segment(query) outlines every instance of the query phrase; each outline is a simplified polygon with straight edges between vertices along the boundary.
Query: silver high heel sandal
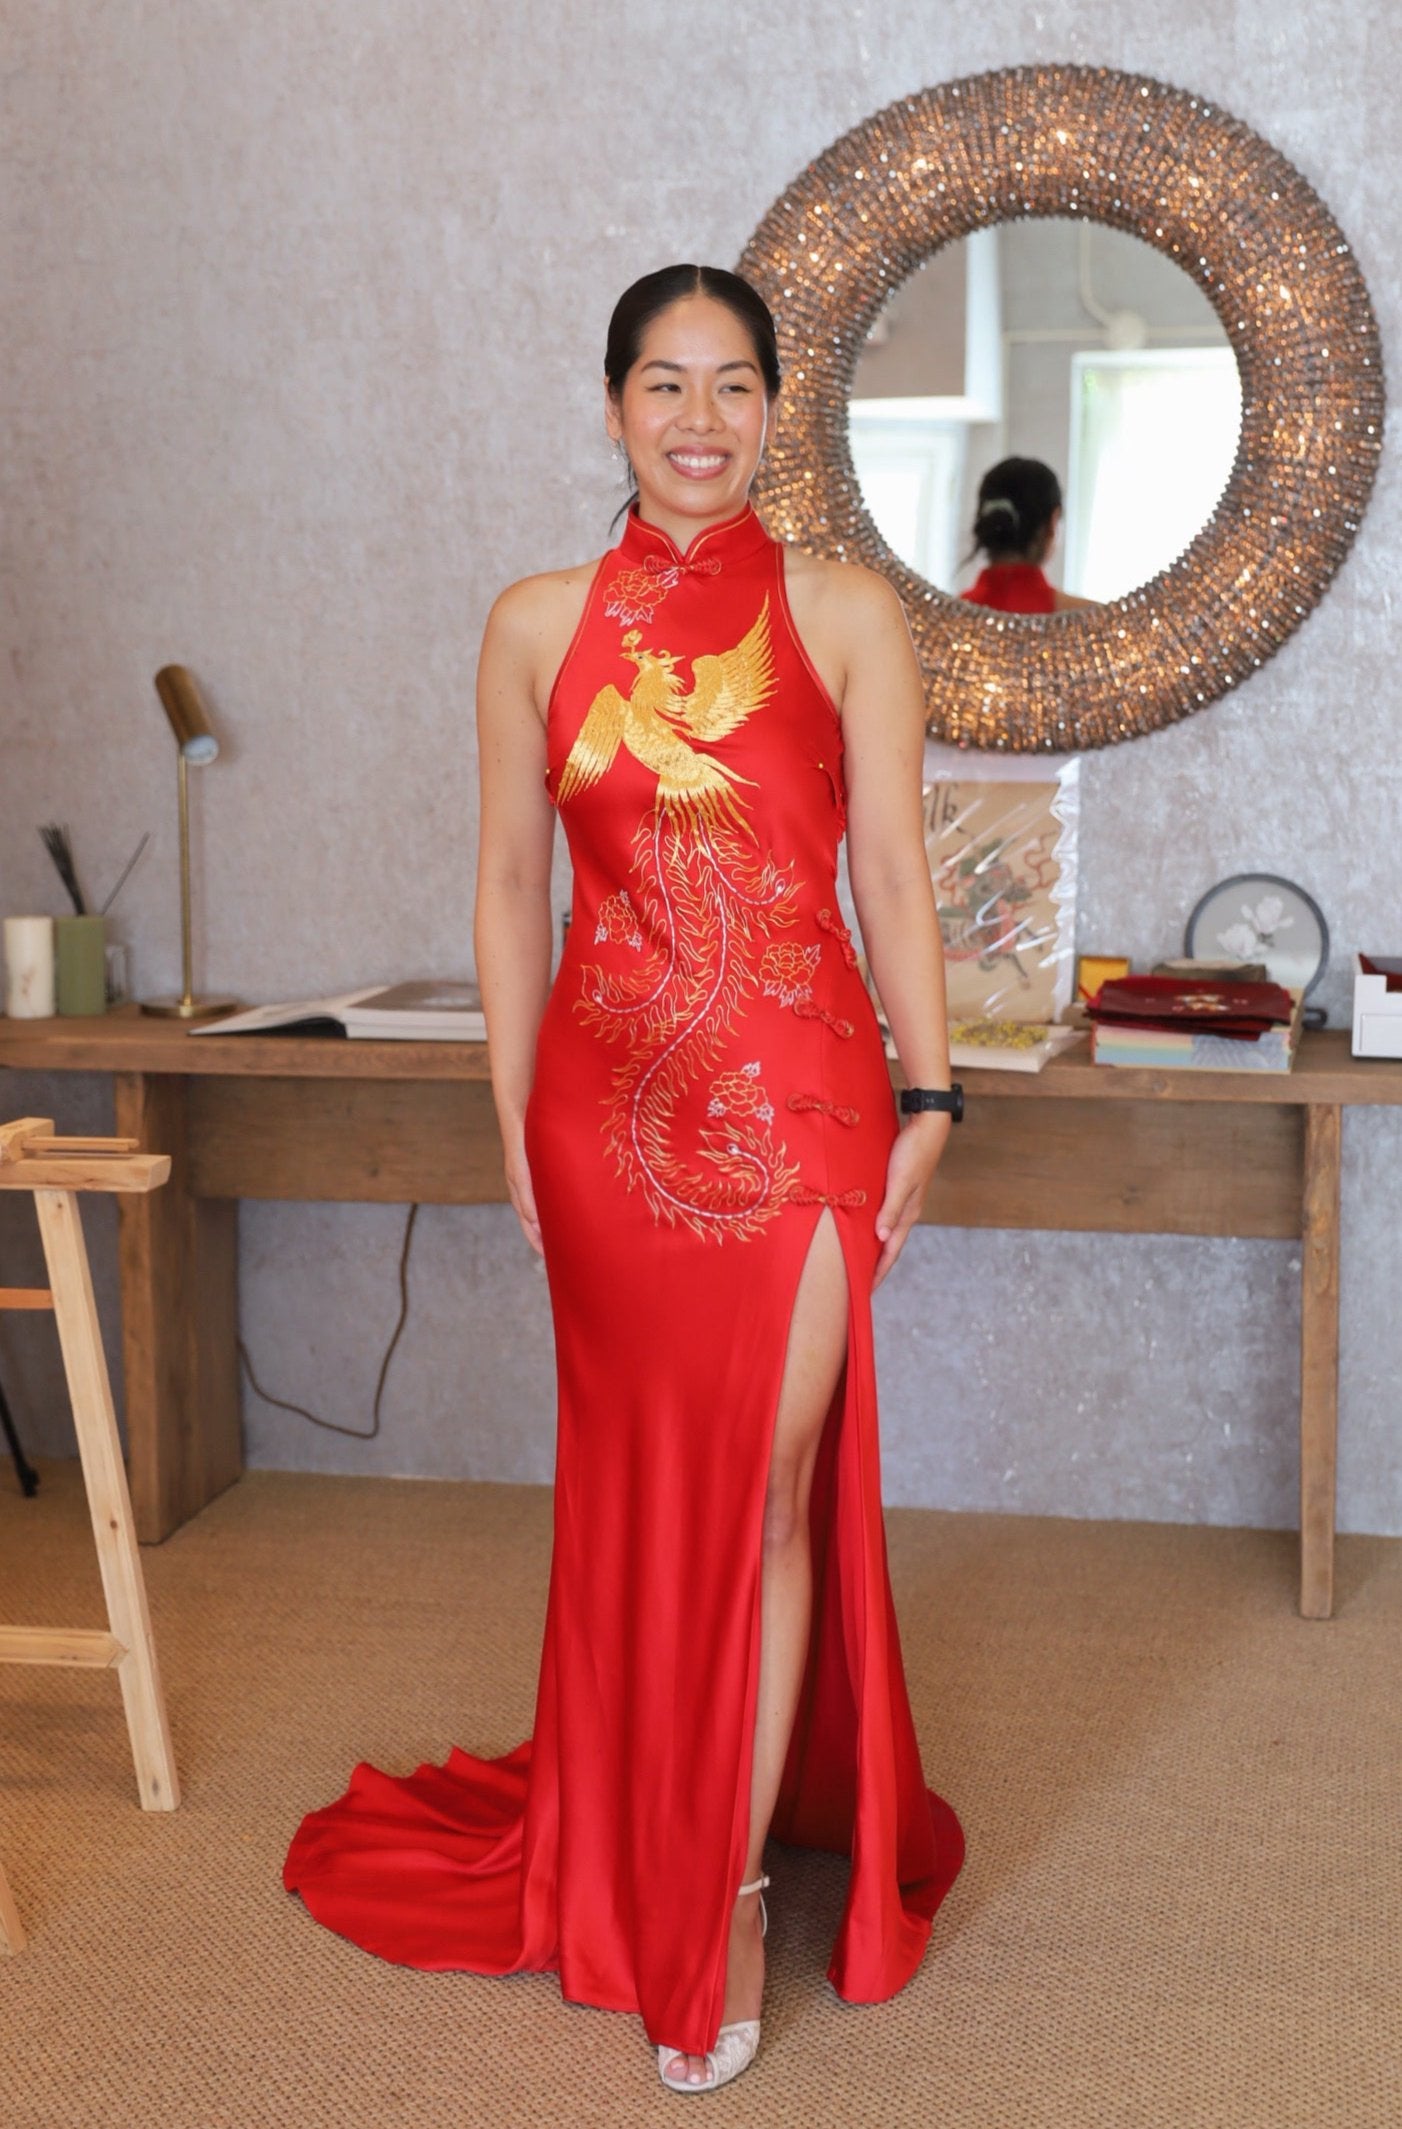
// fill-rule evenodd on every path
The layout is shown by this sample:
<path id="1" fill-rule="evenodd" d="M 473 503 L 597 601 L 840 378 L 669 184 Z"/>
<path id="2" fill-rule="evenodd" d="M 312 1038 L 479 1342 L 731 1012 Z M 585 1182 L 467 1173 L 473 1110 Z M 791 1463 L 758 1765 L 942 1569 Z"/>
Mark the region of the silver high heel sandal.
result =
<path id="1" fill-rule="evenodd" d="M 714 2091 L 738 2077 L 752 2063 L 758 2048 L 761 2027 L 759 2019 L 731 2023 L 720 2028 L 715 2047 L 704 2056 L 710 2074 L 704 2083 L 694 2084 L 667 2076 L 667 2065 L 688 2052 L 671 2047 L 658 2047 L 658 2064 L 661 2081 L 671 2091 L 684 2094 L 700 2094 Z M 762 1892 L 771 1884 L 768 1874 L 738 1888 L 737 1898 L 758 1890 L 760 1898 L 761 1936 L 767 1935 L 767 1911 Z"/>

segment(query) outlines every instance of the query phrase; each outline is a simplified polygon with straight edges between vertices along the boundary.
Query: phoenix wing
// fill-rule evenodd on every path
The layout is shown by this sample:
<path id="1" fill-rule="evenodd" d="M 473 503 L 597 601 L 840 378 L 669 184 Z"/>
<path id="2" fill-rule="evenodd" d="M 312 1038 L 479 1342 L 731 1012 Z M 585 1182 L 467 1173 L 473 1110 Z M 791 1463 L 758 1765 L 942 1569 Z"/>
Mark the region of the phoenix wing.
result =
<path id="1" fill-rule="evenodd" d="M 562 771 L 557 794 L 557 803 L 563 803 L 576 792 L 596 783 L 612 764 L 625 728 L 628 707 L 625 699 L 612 684 L 605 686 L 595 698 L 582 723 Z"/>
<path id="2" fill-rule="evenodd" d="M 695 738 L 709 742 L 724 738 L 767 701 L 775 684 L 769 629 L 769 604 L 767 596 L 755 622 L 736 648 L 718 655 L 701 655 L 692 659 L 693 685 L 690 694 L 665 704 L 666 714 L 682 723 Z"/>
<path id="3" fill-rule="evenodd" d="M 735 800 L 733 787 L 748 781 L 712 758 L 694 752 L 684 739 L 659 717 L 652 717 L 630 730 L 625 743 L 636 758 L 657 775 L 659 804 L 674 815 L 694 814 L 717 823 L 725 818 L 738 825 L 744 820 Z"/>

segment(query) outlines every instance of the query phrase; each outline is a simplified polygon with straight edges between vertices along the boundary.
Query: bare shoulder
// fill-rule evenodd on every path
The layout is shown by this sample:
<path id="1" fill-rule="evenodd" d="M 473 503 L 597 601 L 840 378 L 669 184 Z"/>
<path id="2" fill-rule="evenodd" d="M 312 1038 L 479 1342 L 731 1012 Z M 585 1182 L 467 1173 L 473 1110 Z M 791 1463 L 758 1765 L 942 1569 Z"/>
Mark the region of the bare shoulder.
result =
<path id="1" fill-rule="evenodd" d="M 508 642 L 525 643 L 555 630 L 563 616 L 572 613 L 570 632 L 578 621 L 589 587 L 598 568 L 599 557 L 585 563 L 528 576 L 508 585 L 493 602 L 487 625 L 493 635 Z"/>
<path id="2" fill-rule="evenodd" d="M 878 622 L 904 625 L 904 610 L 894 589 L 883 575 L 863 565 L 810 555 L 793 546 L 785 549 L 785 577 L 792 604 L 816 611 L 820 609 L 830 618 L 864 628 Z"/>
<path id="3" fill-rule="evenodd" d="M 583 614 L 590 586 L 600 564 L 596 560 L 527 577 L 508 586 L 493 603 L 483 639 L 483 659 L 506 679 L 512 676 L 528 689 L 538 715 L 544 718 L 554 680 L 567 654 Z"/>
<path id="4" fill-rule="evenodd" d="M 785 548 L 785 585 L 794 625 L 806 651 L 841 714 L 845 714 L 863 677 L 875 668 L 902 674 L 913 660 L 908 624 L 898 595 L 882 575 L 863 566 L 805 554 L 796 548 Z"/>

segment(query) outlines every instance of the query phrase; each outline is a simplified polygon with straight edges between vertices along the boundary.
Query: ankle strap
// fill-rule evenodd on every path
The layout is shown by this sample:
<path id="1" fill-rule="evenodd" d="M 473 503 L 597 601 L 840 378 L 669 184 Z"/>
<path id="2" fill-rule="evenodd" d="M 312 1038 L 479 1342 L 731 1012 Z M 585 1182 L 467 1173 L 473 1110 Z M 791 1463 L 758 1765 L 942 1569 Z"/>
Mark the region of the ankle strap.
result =
<path id="1" fill-rule="evenodd" d="M 764 1874 L 748 1884 L 743 1884 L 738 1888 L 737 1897 L 754 1892 L 761 1891 L 769 1886 L 771 1881 L 769 1875 Z"/>

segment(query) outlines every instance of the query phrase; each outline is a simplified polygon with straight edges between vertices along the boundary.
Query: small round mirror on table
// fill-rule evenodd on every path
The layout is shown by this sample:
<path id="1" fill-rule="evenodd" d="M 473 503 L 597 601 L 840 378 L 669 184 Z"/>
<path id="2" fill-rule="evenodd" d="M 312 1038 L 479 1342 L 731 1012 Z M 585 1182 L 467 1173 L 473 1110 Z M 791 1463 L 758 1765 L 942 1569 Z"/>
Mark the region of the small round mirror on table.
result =
<path id="1" fill-rule="evenodd" d="M 764 217 L 739 263 L 777 312 L 786 386 L 756 497 L 774 533 L 813 551 L 865 562 L 889 576 L 905 601 L 924 673 L 931 731 L 940 739 L 990 749 L 1058 752 L 1114 744 L 1197 711 L 1264 664 L 1320 600 L 1359 528 L 1381 451 L 1385 393 L 1375 315 L 1349 243 L 1306 179 L 1260 137 L 1200 98 L 1136 76 L 1082 67 L 1035 67 L 985 74 L 925 91 L 878 113 L 819 156 Z M 989 321 L 965 316 L 963 392 L 923 357 L 922 390 L 890 390 L 904 312 L 942 310 L 921 296 L 922 269 L 968 237 L 1037 262 L 1074 240 L 1077 302 L 1099 328 L 1100 364 L 1083 363 L 1067 435 L 1068 539 L 1060 562 L 1105 601 L 1095 609 L 1034 616 L 993 611 L 958 598 L 978 453 L 1043 425 L 1010 403 L 1021 332 L 1065 333 L 1068 353 L 1094 353 L 1083 323 L 1016 326 L 1005 279 L 992 354 Z M 1117 296 L 1119 231 L 1141 241 L 1195 287 L 1191 333 L 1203 359 L 1182 363 L 1179 423 L 1193 428 L 1197 477 L 1175 501 L 1174 556 L 1118 557 L 1150 573 L 1127 584 L 1108 568 L 1117 540 L 1096 540 L 1087 487 L 1086 427 L 1122 431 L 1129 420 L 1124 378 L 1151 365 L 1113 360 L 1169 345 L 1148 292 Z M 899 432 L 899 399 L 965 401 L 951 459 L 948 436 Z M 1153 483 L 1164 460 L 1129 455 L 1122 478 Z M 966 296 L 990 272 L 955 261 Z M 1149 419 L 1142 450 L 1162 447 L 1162 419 Z M 1213 409 L 1196 385 L 1215 368 Z"/>

